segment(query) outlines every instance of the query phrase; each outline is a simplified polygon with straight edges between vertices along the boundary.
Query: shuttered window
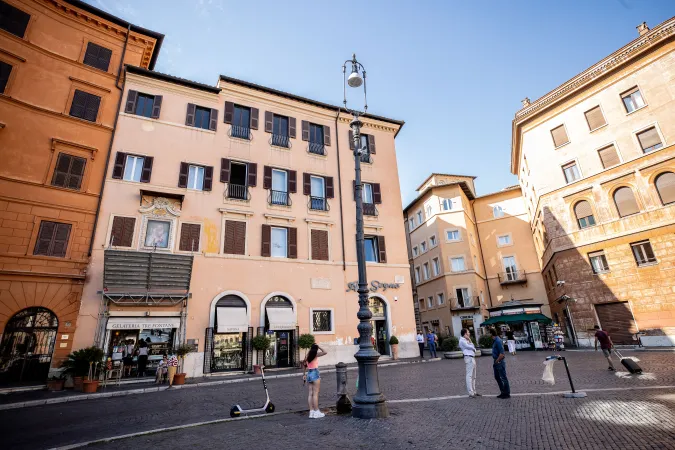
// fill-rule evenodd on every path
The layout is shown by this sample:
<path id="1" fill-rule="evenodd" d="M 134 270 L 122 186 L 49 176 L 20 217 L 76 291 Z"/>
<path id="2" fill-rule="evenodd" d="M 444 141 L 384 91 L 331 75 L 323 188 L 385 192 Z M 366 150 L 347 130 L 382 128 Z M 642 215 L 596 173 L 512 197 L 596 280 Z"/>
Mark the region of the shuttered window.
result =
<path id="1" fill-rule="evenodd" d="M 72 226 L 69 224 L 47 221 L 42 221 L 40 227 L 34 250 L 34 255 L 38 255 L 58 257 L 65 257 Z"/>
<path id="2" fill-rule="evenodd" d="M 592 131 L 605 125 L 606 123 L 605 119 L 599 106 L 597 106 L 586 112 L 585 113 L 586 120 L 590 131 Z"/>
<path id="3" fill-rule="evenodd" d="M 96 122 L 101 101 L 101 97 L 79 90 L 75 90 L 69 114 L 72 116 L 92 122 Z"/>
<path id="4" fill-rule="evenodd" d="M 80 189 L 86 165 L 86 159 L 84 158 L 77 157 L 63 153 L 59 153 L 51 184 L 55 186 L 76 190 Z"/>
<path id="5" fill-rule="evenodd" d="M 640 211 L 636 200 L 632 190 L 628 187 L 621 187 L 615 191 L 614 196 L 614 200 L 619 216 L 622 217 L 638 213 Z"/>
<path id="6" fill-rule="evenodd" d="M 651 245 L 649 241 L 647 240 L 631 244 L 631 248 L 638 266 L 647 265 L 652 264 L 657 262 L 656 258 Z"/>
<path id="7" fill-rule="evenodd" d="M 581 178 L 581 176 L 576 162 L 572 162 L 562 166 L 562 169 L 567 183 L 571 183 Z"/>
<path id="8" fill-rule="evenodd" d="M 84 64 L 104 71 L 108 71 L 109 66 L 112 54 L 112 50 L 101 46 L 89 41 L 83 62 Z"/>
<path id="9" fill-rule="evenodd" d="M 320 260 L 329 261 L 329 251 L 328 230 L 321 230 L 311 229 L 311 260 Z"/>
<path id="10" fill-rule="evenodd" d="M 179 243 L 179 251 L 188 251 L 195 252 L 199 251 L 200 239 L 201 225 L 197 224 L 183 223 L 181 227 L 181 231 Z"/>
<path id="11" fill-rule="evenodd" d="M 110 246 L 119 247 L 132 247 L 135 224 L 136 218 L 116 216 L 113 219 L 109 244 Z"/>
<path id="12" fill-rule="evenodd" d="M 551 134 L 554 142 L 555 147 L 559 147 L 569 142 L 569 140 L 564 125 L 561 125 L 551 130 Z"/>
<path id="13" fill-rule="evenodd" d="M 601 160 L 602 166 L 606 169 L 618 165 L 620 162 L 618 154 L 615 145 L 611 145 L 606 147 L 599 150 L 598 153 Z"/>
<path id="14" fill-rule="evenodd" d="M 0 1 L 0 28 L 23 39 L 31 15 L 3 1 Z"/>
<path id="15" fill-rule="evenodd" d="M 186 126 L 194 127 L 212 131 L 216 131 L 217 127 L 218 110 L 216 109 L 202 107 L 189 103 L 187 106 L 186 123 L 185 121 Z"/>
<path id="16" fill-rule="evenodd" d="M 593 252 L 588 254 L 589 260 L 591 264 L 592 269 L 594 274 L 604 273 L 608 272 L 609 268 L 606 257 L 603 251 Z"/>
<path id="17" fill-rule="evenodd" d="M 590 203 L 586 200 L 582 200 L 577 203 L 574 208 L 575 214 L 580 228 L 582 229 L 596 224 Z"/>
<path id="18" fill-rule="evenodd" d="M 10 64 L 0 61 L 0 93 L 4 93 L 11 73 L 12 67 Z"/>
<path id="19" fill-rule="evenodd" d="M 637 134 L 637 138 L 644 153 L 649 153 L 663 147 L 660 137 L 655 127 L 652 127 L 648 129 Z"/>
<path id="20" fill-rule="evenodd" d="M 225 223 L 224 253 L 229 254 L 245 255 L 246 234 L 246 222 L 227 220 Z"/>
<path id="21" fill-rule="evenodd" d="M 659 175 L 655 180 L 655 185 L 660 198 L 663 205 L 667 205 L 675 202 L 675 173 L 671 172 L 666 172 Z"/>
<path id="22" fill-rule="evenodd" d="M 638 87 L 635 87 L 621 94 L 621 95 L 626 111 L 630 113 L 639 109 L 646 105 L 640 91 Z"/>
<path id="23" fill-rule="evenodd" d="M 297 259 L 297 228 L 287 227 L 279 227 L 267 225 L 262 225 L 262 235 L 261 256 L 268 257 L 275 257 Z"/>

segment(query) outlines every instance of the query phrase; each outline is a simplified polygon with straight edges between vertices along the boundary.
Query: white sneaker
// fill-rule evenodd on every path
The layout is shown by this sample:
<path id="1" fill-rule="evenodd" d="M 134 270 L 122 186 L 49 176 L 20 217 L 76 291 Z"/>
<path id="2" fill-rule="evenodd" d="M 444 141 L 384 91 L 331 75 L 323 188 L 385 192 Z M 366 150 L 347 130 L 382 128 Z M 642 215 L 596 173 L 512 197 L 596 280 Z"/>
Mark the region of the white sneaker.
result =
<path id="1" fill-rule="evenodd" d="M 325 417 L 325 414 L 321 412 L 319 411 L 321 410 L 317 410 L 316 409 L 314 418 L 321 418 Z"/>
<path id="2" fill-rule="evenodd" d="M 309 418 L 311 419 L 316 418 L 315 412 L 314 410 L 310 410 L 309 413 Z"/>

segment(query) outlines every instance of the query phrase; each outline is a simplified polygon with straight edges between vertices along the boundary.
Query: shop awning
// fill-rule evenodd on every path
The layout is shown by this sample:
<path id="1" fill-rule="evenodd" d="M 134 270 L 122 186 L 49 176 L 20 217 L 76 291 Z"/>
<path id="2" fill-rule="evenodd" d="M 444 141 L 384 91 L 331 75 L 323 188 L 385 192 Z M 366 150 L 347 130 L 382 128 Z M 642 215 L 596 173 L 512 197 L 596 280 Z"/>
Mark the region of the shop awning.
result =
<path id="1" fill-rule="evenodd" d="M 539 322 L 543 322 L 547 324 L 551 322 L 551 319 L 542 314 L 516 314 L 512 315 L 504 315 L 492 317 L 485 321 L 480 325 L 490 325 L 498 323 L 507 323 L 530 322 L 536 321 Z"/>
<path id="2" fill-rule="evenodd" d="M 216 307 L 217 319 L 217 333 L 229 333 L 248 332 L 248 320 L 246 308 L 230 307 Z"/>
<path id="3" fill-rule="evenodd" d="M 178 328 L 180 325 L 180 317 L 112 317 L 108 319 L 106 328 L 110 330 L 133 329 L 165 329 Z"/>
<path id="4" fill-rule="evenodd" d="M 269 330 L 290 330 L 295 329 L 297 323 L 296 316 L 292 308 L 266 308 L 267 317 L 269 322 Z"/>

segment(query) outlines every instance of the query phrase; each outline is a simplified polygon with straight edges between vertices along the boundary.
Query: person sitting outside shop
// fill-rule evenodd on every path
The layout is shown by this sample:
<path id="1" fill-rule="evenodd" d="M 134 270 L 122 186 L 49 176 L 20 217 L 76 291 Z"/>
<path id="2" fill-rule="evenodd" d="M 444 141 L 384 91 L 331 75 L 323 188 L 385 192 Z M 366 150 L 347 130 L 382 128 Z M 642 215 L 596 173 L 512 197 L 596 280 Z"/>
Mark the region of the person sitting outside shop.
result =
<path id="1" fill-rule="evenodd" d="M 168 373 L 168 358 L 166 354 L 163 354 L 163 358 L 159 363 L 156 371 L 156 375 L 155 384 L 162 384 L 166 381 Z"/>

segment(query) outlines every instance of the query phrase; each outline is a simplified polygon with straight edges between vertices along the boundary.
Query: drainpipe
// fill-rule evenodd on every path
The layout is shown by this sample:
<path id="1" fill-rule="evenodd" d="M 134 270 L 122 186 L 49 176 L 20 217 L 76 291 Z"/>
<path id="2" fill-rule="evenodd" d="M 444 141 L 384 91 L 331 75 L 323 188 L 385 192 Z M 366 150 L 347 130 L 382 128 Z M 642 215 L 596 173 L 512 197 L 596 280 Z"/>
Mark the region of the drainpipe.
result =
<path id="1" fill-rule="evenodd" d="M 346 271 L 345 250 L 344 226 L 343 217 L 342 187 L 341 178 L 339 145 L 338 119 L 340 112 L 339 108 L 336 113 L 335 122 L 335 133 L 336 153 L 337 157 L 338 177 L 338 190 L 339 200 L 340 220 L 341 242 L 342 255 L 343 267 L 343 271 Z"/>

